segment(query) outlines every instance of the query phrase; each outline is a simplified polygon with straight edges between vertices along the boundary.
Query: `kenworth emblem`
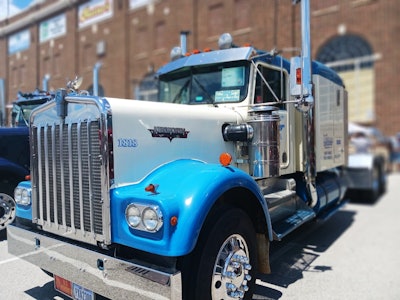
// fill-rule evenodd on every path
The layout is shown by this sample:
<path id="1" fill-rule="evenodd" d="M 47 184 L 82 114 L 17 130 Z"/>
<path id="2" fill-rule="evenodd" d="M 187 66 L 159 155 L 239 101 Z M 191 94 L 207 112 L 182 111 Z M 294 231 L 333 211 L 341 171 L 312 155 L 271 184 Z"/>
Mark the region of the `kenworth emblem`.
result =
<path id="1" fill-rule="evenodd" d="M 167 138 L 171 141 L 175 138 L 187 138 L 189 131 L 188 131 L 184 128 L 161 127 L 160 127 L 154 127 L 154 129 L 149 129 L 152 135 L 152 137 Z"/>

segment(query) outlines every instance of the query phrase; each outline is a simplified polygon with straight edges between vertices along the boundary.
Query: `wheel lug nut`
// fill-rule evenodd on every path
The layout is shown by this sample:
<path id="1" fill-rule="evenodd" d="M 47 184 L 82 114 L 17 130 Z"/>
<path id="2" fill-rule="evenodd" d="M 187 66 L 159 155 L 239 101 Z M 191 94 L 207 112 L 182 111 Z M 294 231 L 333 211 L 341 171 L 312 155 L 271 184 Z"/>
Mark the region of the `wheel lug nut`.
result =
<path id="1" fill-rule="evenodd" d="M 249 264 L 245 263 L 244 266 L 245 270 L 251 270 L 252 268 L 253 267 Z"/>

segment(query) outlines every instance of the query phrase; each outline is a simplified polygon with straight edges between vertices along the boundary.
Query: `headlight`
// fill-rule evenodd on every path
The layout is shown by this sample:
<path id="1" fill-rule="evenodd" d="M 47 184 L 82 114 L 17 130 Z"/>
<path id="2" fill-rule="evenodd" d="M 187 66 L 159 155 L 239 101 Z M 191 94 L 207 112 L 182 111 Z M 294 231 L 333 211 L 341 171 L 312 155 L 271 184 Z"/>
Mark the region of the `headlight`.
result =
<path id="1" fill-rule="evenodd" d="M 26 206 L 31 204 L 31 191 L 32 190 L 19 187 L 17 187 L 14 192 L 14 198 L 17 204 Z"/>
<path id="2" fill-rule="evenodd" d="M 159 207 L 155 205 L 151 206 L 136 203 L 132 203 L 127 206 L 125 213 L 125 217 L 128 224 L 131 228 L 144 231 L 156 232 L 162 227 L 163 223 L 163 216 L 161 211 Z"/>
<path id="3" fill-rule="evenodd" d="M 162 215 L 160 210 L 156 207 L 147 207 L 143 212 L 142 216 L 143 218 L 143 223 L 146 229 L 150 231 L 155 231 L 159 229 L 161 227 L 162 223 Z"/>
<path id="4" fill-rule="evenodd" d="M 22 195 L 22 189 L 20 188 L 16 188 L 14 192 L 14 200 L 18 203 L 20 203 Z"/>
<path id="5" fill-rule="evenodd" d="M 141 213 L 138 207 L 137 208 L 134 204 L 130 204 L 127 208 L 125 214 L 126 220 L 131 227 L 135 228 L 140 224 L 141 220 Z"/>

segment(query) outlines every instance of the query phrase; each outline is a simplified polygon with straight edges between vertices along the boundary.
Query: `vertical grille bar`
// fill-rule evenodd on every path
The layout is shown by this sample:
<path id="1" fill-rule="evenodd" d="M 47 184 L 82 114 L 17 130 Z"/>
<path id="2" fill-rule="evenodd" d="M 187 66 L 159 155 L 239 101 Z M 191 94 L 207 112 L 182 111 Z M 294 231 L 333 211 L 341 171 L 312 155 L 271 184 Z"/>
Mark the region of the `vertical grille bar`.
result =
<path id="1" fill-rule="evenodd" d="M 48 136 L 48 128 L 47 125 L 44 129 L 44 152 L 45 158 L 44 156 L 45 166 L 45 171 L 44 169 L 45 174 L 46 194 L 45 192 L 46 217 L 45 219 L 49 224 L 51 221 L 50 214 L 51 216 L 50 209 L 50 192 L 49 185 L 50 187 L 49 176 L 49 157 Z"/>
<path id="2" fill-rule="evenodd" d="M 73 162 L 72 157 L 73 159 L 72 148 L 72 125 L 70 122 L 68 125 L 68 133 L 67 131 L 68 137 L 68 147 L 69 167 L 69 185 L 70 205 L 70 225 L 73 231 L 75 231 L 74 209 L 74 190 L 73 169 Z"/>
<path id="3" fill-rule="evenodd" d="M 91 124 L 90 120 L 88 120 L 86 126 L 87 126 L 86 131 L 86 138 L 88 142 L 88 151 L 87 156 L 88 166 L 88 188 L 90 219 L 90 230 L 93 234 L 94 232 L 94 213 L 93 208 L 94 210 L 93 203 L 93 196 L 92 169 L 92 146 L 91 148 L 92 143 L 88 141 L 91 141 L 91 128 L 90 124 Z"/>
<path id="4" fill-rule="evenodd" d="M 63 133 L 64 127 L 62 122 L 59 127 L 59 138 L 60 142 L 59 145 L 60 149 L 60 153 L 59 157 L 60 165 L 61 193 L 60 197 L 61 199 L 62 220 L 62 224 L 65 229 L 67 227 L 66 222 L 66 208 L 65 191 L 65 187 L 64 182 L 65 184 L 65 179 L 64 175 L 65 173 L 64 158 L 63 160 L 64 154 L 64 138 Z"/>
<path id="5" fill-rule="evenodd" d="M 39 220 L 43 220 L 44 219 L 44 215 L 43 208 L 44 208 L 43 201 L 44 197 L 43 188 L 43 175 L 41 166 L 43 165 L 42 159 L 43 155 L 42 150 L 42 142 L 41 144 L 42 139 L 41 136 L 42 128 L 38 126 L 37 131 L 36 139 L 37 143 L 37 153 L 38 169 L 37 167 L 38 173 L 38 188 L 39 198 L 38 196 L 39 202 Z"/>
<path id="6" fill-rule="evenodd" d="M 79 212 L 80 228 L 83 233 L 84 231 L 84 215 L 83 198 L 83 194 L 82 173 L 82 143 L 81 139 L 82 129 L 82 124 L 80 121 L 77 125 L 77 138 L 78 144 L 77 142 L 78 158 L 78 162 L 77 160 L 78 166 L 78 174 L 79 194 L 78 192 L 79 198 Z"/>
<path id="7" fill-rule="evenodd" d="M 54 207 L 53 212 L 54 223 L 58 226 L 58 205 L 57 201 L 54 201 L 53 199 L 57 199 L 57 167 L 56 146 L 56 133 L 55 135 L 56 129 L 56 125 L 52 123 L 51 130 L 51 148 L 52 156 L 51 154 L 52 164 L 52 179 L 51 177 L 52 183 L 52 190 L 53 192 L 52 201 Z"/>

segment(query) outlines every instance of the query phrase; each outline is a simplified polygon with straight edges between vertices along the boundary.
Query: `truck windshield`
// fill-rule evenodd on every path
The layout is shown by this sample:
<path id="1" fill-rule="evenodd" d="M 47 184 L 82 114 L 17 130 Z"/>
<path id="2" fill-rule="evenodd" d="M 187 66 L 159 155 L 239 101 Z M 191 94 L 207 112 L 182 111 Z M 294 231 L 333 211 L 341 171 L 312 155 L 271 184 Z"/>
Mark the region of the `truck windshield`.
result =
<path id="1" fill-rule="evenodd" d="M 180 69 L 174 72 L 164 74 L 159 76 L 159 101 L 183 104 L 208 104 L 234 102 L 241 102 L 247 95 L 248 89 L 249 67 L 249 62 L 244 61 L 230 63 L 218 64 L 199 66 L 193 66 Z"/>
<path id="2" fill-rule="evenodd" d="M 48 98 L 38 99 L 37 99 L 30 101 L 15 102 L 13 105 L 11 122 L 13 127 L 22 127 L 29 126 L 29 120 L 31 112 L 36 108 L 44 103 L 52 99 L 49 96 Z"/>

